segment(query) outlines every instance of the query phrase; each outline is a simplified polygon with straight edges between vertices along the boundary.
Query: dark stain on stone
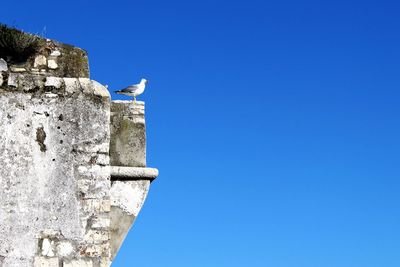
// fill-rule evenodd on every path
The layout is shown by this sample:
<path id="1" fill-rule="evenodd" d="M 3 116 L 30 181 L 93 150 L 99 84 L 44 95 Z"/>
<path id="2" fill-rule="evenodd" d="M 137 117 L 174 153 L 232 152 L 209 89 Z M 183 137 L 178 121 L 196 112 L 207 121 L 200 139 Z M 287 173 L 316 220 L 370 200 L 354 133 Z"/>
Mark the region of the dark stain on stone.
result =
<path id="1" fill-rule="evenodd" d="M 62 144 L 63 144 L 63 140 L 60 140 L 59 143 Z"/>
<path id="2" fill-rule="evenodd" d="M 45 152 L 47 149 L 46 144 L 45 146 L 44 142 L 46 138 L 46 134 L 43 127 L 41 127 L 36 129 L 36 140 L 38 143 L 42 152 Z"/>
<path id="3" fill-rule="evenodd" d="M 92 156 L 89 162 L 89 163 L 93 165 L 96 164 L 98 158 L 97 154 L 96 156 Z"/>
<path id="4" fill-rule="evenodd" d="M 63 121 L 64 117 L 63 119 L 63 114 L 60 114 L 58 117 L 59 121 Z"/>
<path id="5" fill-rule="evenodd" d="M 49 113 L 45 111 L 44 113 L 46 117 L 49 117 L 51 115 Z"/>

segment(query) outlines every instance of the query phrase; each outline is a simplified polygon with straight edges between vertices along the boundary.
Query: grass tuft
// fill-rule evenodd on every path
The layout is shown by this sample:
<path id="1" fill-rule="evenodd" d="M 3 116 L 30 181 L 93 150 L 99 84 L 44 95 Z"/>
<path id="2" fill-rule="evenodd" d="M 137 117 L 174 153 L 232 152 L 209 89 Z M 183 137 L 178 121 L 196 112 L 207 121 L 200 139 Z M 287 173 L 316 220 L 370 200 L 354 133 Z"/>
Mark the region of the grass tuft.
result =
<path id="1" fill-rule="evenodd" d="M 0 57 L 5 59 L 8 61 L 17 63 L 24 62 L 32 55 L 36 53 L 40 47 L 41 42 L 43 39 L 38 36 L 32 34 L 26 33 L 15 28 L 9 27 L 3 24 L 0 24 Z"/>

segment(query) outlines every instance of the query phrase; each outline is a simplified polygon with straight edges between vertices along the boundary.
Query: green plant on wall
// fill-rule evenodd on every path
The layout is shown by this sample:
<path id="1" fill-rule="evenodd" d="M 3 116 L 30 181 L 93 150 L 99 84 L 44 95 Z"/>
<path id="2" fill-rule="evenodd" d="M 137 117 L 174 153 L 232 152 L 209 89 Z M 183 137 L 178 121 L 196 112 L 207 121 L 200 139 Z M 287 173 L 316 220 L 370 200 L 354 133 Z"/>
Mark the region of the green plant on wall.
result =
<path id="1" fill-rule="evenodd" d="M 43 39 L 38 36 L 26 33 L 14 28 L 9 27 L 3 24 L 0 24 L 0 57 L 13 62 L 23 62 L 27 60 L 30 56 L 36 53 L 40 46 L 40 44 Z"/>

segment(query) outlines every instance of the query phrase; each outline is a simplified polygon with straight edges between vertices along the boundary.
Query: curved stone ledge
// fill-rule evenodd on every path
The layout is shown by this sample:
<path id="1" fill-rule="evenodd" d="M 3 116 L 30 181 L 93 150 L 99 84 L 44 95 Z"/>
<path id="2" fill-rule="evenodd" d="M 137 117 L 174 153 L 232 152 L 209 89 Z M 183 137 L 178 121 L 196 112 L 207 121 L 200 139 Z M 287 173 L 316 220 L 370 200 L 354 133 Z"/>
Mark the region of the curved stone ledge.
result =
<path id="1" fill-rule="evenodd" d="M 110 166 L 111 172 L 111 179 L 114 180 L 148 180 L 153 181 L 158 175 L 159 174 L 158 169 L 154 168 L 138 167 L 134 167 L 114 166 Z"/>

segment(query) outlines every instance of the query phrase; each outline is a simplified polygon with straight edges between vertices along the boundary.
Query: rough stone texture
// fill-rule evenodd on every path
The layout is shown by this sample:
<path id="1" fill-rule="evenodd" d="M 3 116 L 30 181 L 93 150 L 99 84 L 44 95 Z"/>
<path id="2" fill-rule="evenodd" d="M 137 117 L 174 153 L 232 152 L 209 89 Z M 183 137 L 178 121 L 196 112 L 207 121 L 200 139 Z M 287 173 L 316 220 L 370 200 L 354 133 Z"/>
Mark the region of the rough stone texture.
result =
<path id="1" fill-rule="evenodd" d="M 47 58 L 43 55 L 39 55 L 35 57 L 34 62 L 34 68 L 37 68 L 42 66 L 46 66 L 47 64 Z"/>
<path id="2" fill-rule="evenodd" d="M 48 76 L 65 77 L 84 77 L 89 78 L 89 69 L 87 53 L 81 49 L 70 45 L 64 44 L 48 39 L 41 38 L 40 36 L 36 36 L 37 44 L 35 49 L 22 57 L 17 57 L 13 54 L 6 54 L 11 52 L 7 50 L 0 50 L 1 57 L 7 61 L 9 69 L 13 72 L 31 72 L 36 71 L 42 75 Z M 19 34 L 27 36 L 32 36 L 32 35 L 13 29 L 11 30 L 14 34 Z M 2 70 L 0 62 L 0 73 Z"/>
<path id="3" fill-rule="evenodd" d="M 111 258 L 112 260 L 115 256 L 145 201 L 151 182 L 158 174 L 157 169 L 146 168 L 146 141 L 144 111 L 144 102 L 118 101 L 113 101 L 111 105 L 111 132 L 110 155 L 112 177 L 111 196 L 111 223 L 110 230 Z"/>
<path id="4" fill-rule="evenodd" d="M 98 165 L 96 158 L 105 156 L 102 151 L 108 150 L 109 138 L 109 98 L 94 95 L 94 86 L 90 81 L 72 97 L 65 95 L 62 90 L 49 96 L 45 86 L 33 94 L 26 91 L 27 76 L 16 76 L 12 80 L 11 84 L 15 87 L 12 91 L 7 87 L 0 88 L 0 163 L 0 189 L 0 255 L 4 258 L 3 266 L 54 266 L 56 260 L 52 258 L 59 251 L 61 257 L 79 256 L 86 257 L 84 249 L 93 244 L 108 243 L 108 230 L 103 230 L 101 234 L 91 231 L 89 223 L 92 216 L 105 215 L 111 209 L 104 206 L 103 202 L 109 202 L 110 174 L 107 157 Z M 99 150 L 93 149 L 89 152 L 80 149 L 99 147 Z M 37 251 L 47 258 L 37 258 Z M 67 246 L 65 242 L 70 242 L 73 251 Z M 51 83 L 51 87 L 58 87 L 58 83 Z M 106 250 L 102 253 L 106 256 L 110 253 Z M 71 244 L 78 244 L 82 251 L 76 246 Z M 87 201 L 92 202 L 88 207 Z"/>
<path id="5" fill-rule="evenodd" d="M 56 77 L 47 77 L 46 79 L 45 86 L 48 87 L 54 87 L 58 89 L 61 88 L 62 84 L 62 78 Z"/>
<path id="6" fill-rule="evenodd" d="M 144 102 L 115 101 L 111 108 L 109 92 L 106 87 L 90 79 L 86 53 L 80 49 L 40 37 L 38 49 L 33 54 L 21 56 L 15 55 L 4 55 L 7 61 L 0 59 L 0 167 L 0 267 L 53 267 L 70 267 L 79 266 L 108 267 L 144 203 L 151 181 L 159 174 L 156 169 L 146 168 L 146 150 L 144 108 Z M 24 58 L 24 62 L 16 61 Z"/>
<path id="7" fill-rule="evenodd" d="M 0 72 L 2 71 L 6 71 L 8 70 L 8 66 L 6 61 L 4 59 L 0 58 Z"/>
<path id="8" fill-rule="evenodd" d="M 91 267 L 93 266 L 93 262 L 89 260 L 84 260 L 81 259 L 77 260 L 73 260 L 65 262 L 64 261 L 63 267 Z"/>
<path id="9" fill-rule="evenodd" d="M 113 101 L 111 105 L 111 133 L 113 137 L 110 144 L 110 148 L 111 166 L 146 167 L 146 132 L 144 116 L 144 102 L 140 101 L 134 103 L 130 101 Z"/>
<path id="10" fill-rule="evenodd" d="M 58 68 L 58 64 L 57 64 L 56 60 L 50 59 L 48 61 L 48 68 L 52 69 L 56 69 Z"/>
<path id="11" fill-rule="evenodd" d="M 111 259 L 114 258 L 127 234 L 143 205 L 148 193 L 150 185 L 150 180 L 139 180 L 137 181 L 113 181 L 111 189 L 111 226 L 110 230 L 111 238 L 110 240 L 111 244 Z"/>
<path id="12" fill-rule="evenodd" d="M 57 50 L 56 50 L 52 52 L 51 52 L 50 56 L 52 56 L 56 57 L 61 56 L 61 52 Z"/>
<path id="13" fill-rule="evenodd" d="M 60 266 L 58 258 L 53 258 L 39 257 L 35 257 L 34 262 L 34 267 L 58 267 Z"/>

